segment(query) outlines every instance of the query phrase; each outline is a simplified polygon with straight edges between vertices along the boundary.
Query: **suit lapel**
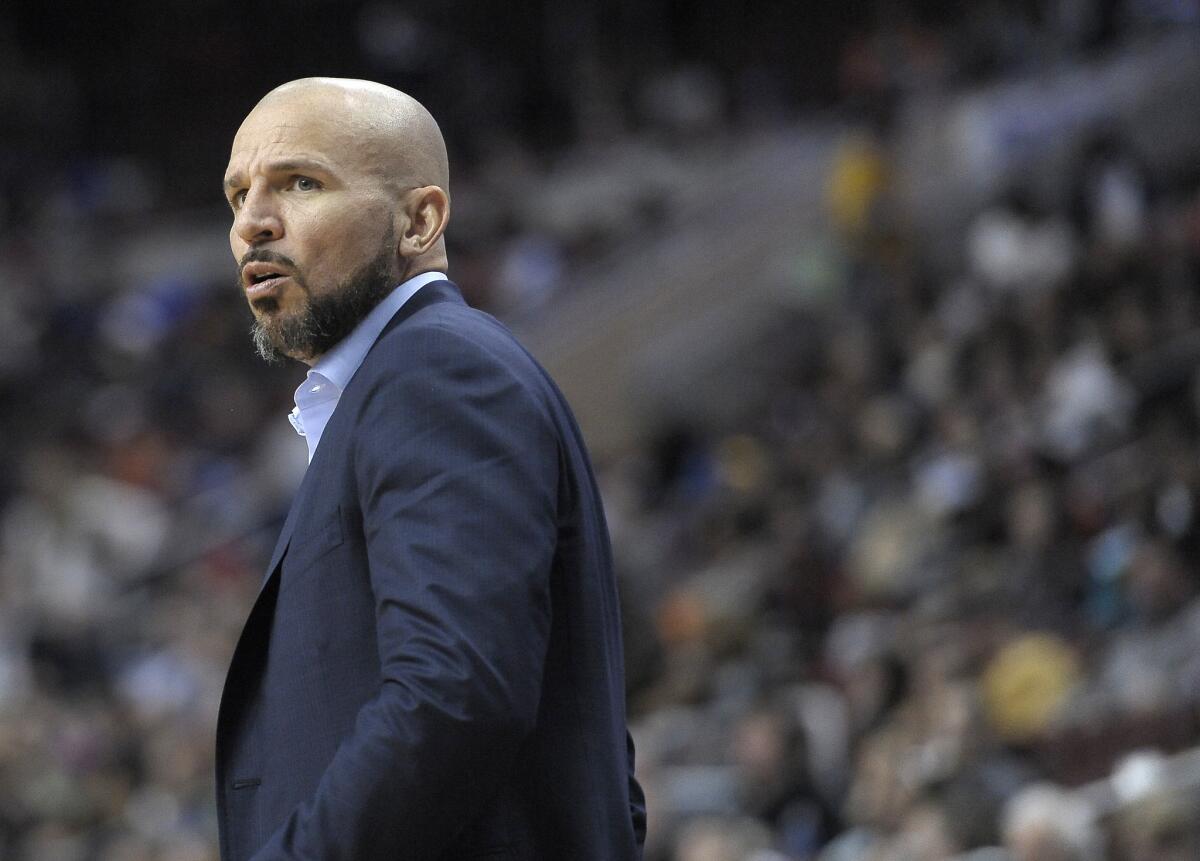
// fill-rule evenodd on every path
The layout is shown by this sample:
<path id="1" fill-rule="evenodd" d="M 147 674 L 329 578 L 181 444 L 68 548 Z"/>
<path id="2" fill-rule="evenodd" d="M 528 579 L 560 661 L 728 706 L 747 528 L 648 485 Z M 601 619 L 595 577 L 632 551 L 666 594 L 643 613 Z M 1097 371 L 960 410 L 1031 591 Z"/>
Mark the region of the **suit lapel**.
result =
<path id="1" fill-rule="evenodd" d="M 298 511 L 312 484 L 312 477 L 320 468 L 323 453 L 329 448 L 319 446 L 294 497 L 260 586 L 260 594 L 278 568 L 290 541 Z M 463 302 L 461 295 L 454 284 L 449 281 L 436 281 L 425 285 L 402 306 L 384 327 L 371 349 L 388 333 L 424 307 L 440 302 L 449 301 Z M 353 385 L 353 376 L 347 390 Z M 330 429 L 327 425 L 326 436 Z"/>
<path id="2" fill-rule="evenodd" d="M 314 468 L 317 464 L 320 453 L 319 446 L 318 451 L 306 470 L 300 486 L 295 494 L 266 570 L 262 585 L 265 586 L 271 575 L 278 567 L 285 551 L 288 546 L 301 500 L 305 497 L 307 488 L 311 483 L 311 477 L 315 472 Z"/>

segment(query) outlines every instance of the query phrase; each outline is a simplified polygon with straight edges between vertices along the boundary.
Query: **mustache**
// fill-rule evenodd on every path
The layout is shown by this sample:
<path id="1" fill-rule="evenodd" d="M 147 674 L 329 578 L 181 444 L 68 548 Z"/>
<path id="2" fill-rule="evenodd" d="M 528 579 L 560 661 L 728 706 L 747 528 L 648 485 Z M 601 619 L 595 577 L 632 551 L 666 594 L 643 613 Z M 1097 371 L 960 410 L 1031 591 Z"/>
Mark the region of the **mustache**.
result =
<path id="1" fill-rule="evenodd" d="M 238 274 L 240 279 L 243 270 L 246 265 L 253 262 L 264 262 L 284 265 L 293 272 L 298 273 L 299 269 L 290 257 L 267 249 L 256 248 L 248 251 L 238 262 Z"/>

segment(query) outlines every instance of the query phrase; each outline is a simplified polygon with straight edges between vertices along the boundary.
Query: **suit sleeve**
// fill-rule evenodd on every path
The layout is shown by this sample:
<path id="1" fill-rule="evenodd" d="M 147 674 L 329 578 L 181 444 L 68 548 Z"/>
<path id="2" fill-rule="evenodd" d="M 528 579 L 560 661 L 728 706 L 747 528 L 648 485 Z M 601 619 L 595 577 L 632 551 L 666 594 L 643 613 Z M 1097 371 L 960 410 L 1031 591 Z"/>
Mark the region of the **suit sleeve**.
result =
<path id="1" fill-rule="evenodd" d="M 407 335 L 404 363 L 393 362 L 390 374 L 372 381 L 359 416 L 354 461 L 375 604 L 381 677 L 378 692 L 358 713 L 352 734 L 341 744 L 311 800 L 297 808 L 253 858 L 267 859 L 437 859 L 494 792 L 535 723 L 550 626 L 549 578 L 555 548 L 558 469 L 557 432 L 543 407 L 514 370 L 449 329 L 428 327 Z"/>

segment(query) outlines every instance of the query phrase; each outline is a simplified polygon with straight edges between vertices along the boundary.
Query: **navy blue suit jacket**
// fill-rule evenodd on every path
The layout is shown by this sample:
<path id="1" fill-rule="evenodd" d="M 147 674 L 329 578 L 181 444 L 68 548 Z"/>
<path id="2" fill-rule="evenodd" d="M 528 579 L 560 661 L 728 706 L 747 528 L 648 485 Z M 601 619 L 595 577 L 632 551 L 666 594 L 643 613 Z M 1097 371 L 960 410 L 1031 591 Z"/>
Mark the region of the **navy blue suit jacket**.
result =
<path id="1" fill-rule="evenodd" d="M 626 729 L 619 611 L 605 520 L 582 439 L 565 401 L 546 373 L 495 319 L 468 307 L 450 282 L 425 285 L 389 322 L 343 393 L 297 494 L 231 663 L 218 719 L 216 777 L 222 859 L 486 860 L 621 861 L 640 858 L 645 829 L 644 799 L 633 775 L 633 749 Z"/>

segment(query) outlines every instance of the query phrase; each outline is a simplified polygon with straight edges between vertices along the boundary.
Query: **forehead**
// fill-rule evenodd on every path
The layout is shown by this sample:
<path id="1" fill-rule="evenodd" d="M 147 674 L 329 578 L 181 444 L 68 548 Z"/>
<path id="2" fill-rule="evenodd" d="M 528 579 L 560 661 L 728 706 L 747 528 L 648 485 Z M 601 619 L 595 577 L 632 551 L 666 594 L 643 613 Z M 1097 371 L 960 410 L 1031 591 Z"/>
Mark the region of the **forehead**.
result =
<path id="1" fill-rule="evenodd" d="M 334 167 L 354 168 L 362 148 L 353 131 L 355 125 L 344 109 L 328 100 L 301 100 L 277 99 L 260 104 L 247 117 L 234 137 L 227 173 L 254 171 L 262 159 L 293 158 L 317 159 Z"/>

